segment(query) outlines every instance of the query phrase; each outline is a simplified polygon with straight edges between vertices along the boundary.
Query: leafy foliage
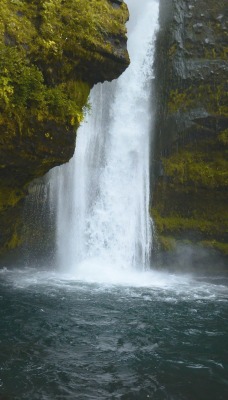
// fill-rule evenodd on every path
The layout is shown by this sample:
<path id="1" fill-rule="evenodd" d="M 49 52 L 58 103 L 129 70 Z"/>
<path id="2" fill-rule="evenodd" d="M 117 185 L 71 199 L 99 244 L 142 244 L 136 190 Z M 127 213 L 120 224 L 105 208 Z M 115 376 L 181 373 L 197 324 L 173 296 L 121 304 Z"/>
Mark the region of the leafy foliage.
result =
<path id="1" fill-rule="evenodd" d="M 103 61 L 101 52 L 114 53 L 114 49 L 109 39 L 110 35 L 125 35 L 126 29 L 124 24 L 128 16 L 127 7 L 123 5 L 114 9 L 108 0 L 92 0 L 88 1 L 78 0 L 1 0 L 0 27 L 0 110 L 2 115 L 0 119 L 0 125 L 11 126 L 10 135 L 14 129 L 17 133 L 19 123 L 21 132 L 26 133 L 24 121 L 30 117 L 42 121 L 46 119 L 77 127 L 83 117 L 83 109 L 88 97 L 90 84 L 85 82 L 85 70 L 94 57 Z M 15 127 L 13 128 L 13 121 L 15 121 Z"/>

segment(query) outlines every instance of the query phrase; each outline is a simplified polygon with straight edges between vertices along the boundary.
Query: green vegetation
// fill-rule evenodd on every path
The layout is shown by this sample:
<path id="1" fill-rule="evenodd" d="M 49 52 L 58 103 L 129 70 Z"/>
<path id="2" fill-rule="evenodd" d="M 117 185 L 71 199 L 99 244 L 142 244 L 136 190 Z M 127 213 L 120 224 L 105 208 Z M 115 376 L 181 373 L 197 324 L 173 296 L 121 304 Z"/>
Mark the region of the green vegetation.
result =
<path id="1" fill-rule="evenodd" d="M 11 188 L 7 187 L 1 187 L 0 190 L 0 212 L 4 211 L 5 210 L 10 207 L 14 206 L 23 198 L 25 194 L 24 191 L 21 190 L 16 188 L 13 190 Z"/>
<path id="2" fill-rule="evenodd" d="M 180 111 L 185 111 L 191 107 L 193 106 L 193 100 L 189 94 L 189 92 L 188 91 L 184 92 L 180 92 L 177 88 L 176 90 L 171 90 L 169 95 L 168 108 L 168 112 L 170 113 L 174 113 Z"/>
<path id="3" fill-rule="evenodd" d="M 219 142 L 221 142 L 224 146 L 228 146 L 228 127 L 227 129 L 219 133 L 218 138 Z"/>
<path id="4" fill-rule="evenodd" d="M 228 244 L 226 243 L 220 242 L 216 240 L 212 240 L 194 241 L 194 242 L 190 240 L 177 240 L 170 236 L 159 235 L 158 237 L 159 243 L 159 249 L 162 251 L 171 253 L 175 251 L 178 245 L 192 245 L 192 244 L 211 250 L 215 250 L 227 257 L 228 253 Z"/>
<path id="5" fill-rule="evenodd" d="M 223 255 L 228 253 L 227 237 L 228 227 L 227 198 L 228 176 L 228 132 L 227 128 L 228 104 L 226 62 L 228 53 L 226 23 L 226 0 L 216 2 L 209 0 L 205 12 L 205 2 L 189 0 L 189 7 L 193 6 L 190 13 L 180 7 L 180 1 L 171 2 L 169 18 L 165 18 L 165 5 L 161 4 L 164 15 L 160 19 L 161 30 L 158 35 L 158 43 L 160 47 L 155 64 L 159 81 L 157 85 L 157 147 L 156 152 L 153 156 L 156 161 L 157 173 L 156 180 L 152 193 L 151 215 L 153 216 L 160 249 L 169 252 L 175 251 L 178 244 L 187 242 L 218 250 Z"/>
<path id="6" fill-rule="evenodd" d="M 225 60 L 225 62 L 228 58 L 228 47 L 224 47 L 220 45 L 216 46 L 217 47 L 212 46 L 208 48 L 204 48 L 204 58 L 208 60 L 219 60 L 217 59 Z"/>
<path id="7" fill-rule="evenodd" d="M 170 233 L 174 231 L 179 234 L 183 231 L 198 231 L 198 232 L 216 235 L 224 231 L 225 226 L 224 225 L 224 221 L 222 220 L 219 221 L 220 223 L 215 224 L 215 221 L 208 220 L 202 216 L 201 218 L 185 217 L 185 218 L 178 215 L 173 215 L 163 216 L 159 215 L 154 209 L 153 216 L 156 222 L 156 226 L 159 232 L 170 232 Z"/>
<path id="8" fill-rule="evenodd" d="M 187 149 L 181 149 L 179 152 L 172 155 L 167 158 L 163 158 L 163 164 L 166 176 L 170 177 L 174 183 L 191 184 L 193 188 L 201 187 L 214 188 L 224 187 L 228 185 L 228 151 L 210 151 L 209 155 L 207 152 L 191 151 Z M 227 157 L 223 156 L 227 155 Z"/>
<path id="9" fill-rule="evenodd" d="M 2 0 L 1 4 L 0 25 L 0 107 L 1 113 L 0 126 L 8 126 L 10 133 L 14 132 L 27 133 L 23 123 L 26 118 L 34 118 L 40 121 L 47 119 L 65 123 L 77 127 L 83 117 L 83 110 L 89 94 L 89 84 L 84 82 L 85 77 L 79 71 L 78 66 L 83 58 L 84 64 L 91 62 L 94 57 L 103 62 L 102 52 L 112 55 L 115 51 L 110 41 L 110 35 L 125 37 L 126 29 L 124 24 L 128 16 L 126 5 L 114 9 L 108 0 L 93 0 L 89 1 L 75 0 L 44 0 L 38 1 Z"/>
<path id="10" fill-rule="evenodd" d="M 161 250 L 170 252 L 174 251 L 178 243 L 182 243 L 189 244 L 193 243 L 210 249 L 214 249 L 220 251 L 223 255 L 228 255 L 228 243 L 221 239 L 222 236 L 225 236 L 228 228 L 227 219 L 228 221 L 228 214 L 226 210 L 223 214 L 224 209 L 219 211 L 220 215 L 212 216 L 211 220 L 206 218 L 211 216 L 206 212 L 202 215 L 194 218 L 194 216 L 187 216 L 183 217 L 174 213 L 169 213 L 165 216 L 162 216 L 159 210 L 154 208 L 151 212 L 156 226 L 157 236 Z"/>
<path id="11" fill-rule="evenodd" d="M 175 250 L 176 246 L 176 240 L 172 237 L 167 236 L 159 235 L 159 245 L 161 250 L 167 252 L 171 252 Z"/>
<path id="12" fill-rule="evenodd" d="M 28 65 L 23 61 L 15 47 L 11 47 L 0 45 L 0 70 L 2 71 L 0 79 L 0 107 L 2 111 L 1 115 L 0 124 L 7 124 L 7 121 L 11 126 L 13 121 L 18 124 L 20 133 L 27 133 L 22 131 L 23 122 L 28 118 L 28 114 L 40 121 L 45 119 L 54 120 L 77 126 L 82 119 L 83 115 L 83 107 L 86 103 L 89 92 L 89 88 L 88 84 L 81 81 L 70 81 L 51 87 L 45 86 L 42 72 L 34 65 Z"/>
<path id="13" fill-rule="evenodd" d="M 193 86 L 188 88 L 184 91 L 178 90 L 180 89 L 170 90 L 168 102 L 168 112 L 170 113 L 185 112 L 198 107 L 204 107 L 207 112 L 213 115 L 219 115 L 228 116 L 228 94 L 226 88 L 226 82 L 224 79 L 224 83 L 218 85 L 216 82 L 211 84 L 206 84 L 198 86 Z"/>
<path id="14" fill-rule="evenodd" d="M 228 243 L 224 243 L 214 240 L 208 241 L 210 240 L 207 240 L 199 242 L 200 245 L 206 248 L 210 249 L 214 249 L 219 251 L 225 255 L 228 255 Z"/>
<path id="15" fill-rule="evenodd" d="M 16 229 L 13 234 L 9 239 L 5 245 L 5 247 L 7 250 L 11 250 L 16 248 L 20 245 L 22 244 L 22 240 L 20 236 L 16 231 Z"/>
<path id="16" fill-rule="evenodd" d="M 227 188 L 202 188 L 198 187 L 197 190 L 193 187 L 191 183 L 186 184 L 167 182 L 166 180 L 160 179 L 154 194 L 154 204 L 150 211 L 156 226 L 156 230 L 161 249 L 168 251 L 174 250 L 176 245 L 176 241 L 189 242 L 207 246 L 209 248 L 214 248 L 226 255 L 228 248 L 226 240 L 226 236 L 228 229 Z"/>
<path id="17" fill-rule="evenodd" d="M 0 25 L 0 179 L 0 222 L 1 226 L 0 245 L 0 252 L 5 248 L 12 248 L 19 243 L 17 229 L 20 207 L 25 196 L 27 186 L 34 178 L 44 175 L 50 168 L 68 161 L 74 153 L 76 130 L 85 115 L 90 88 L 97 82 L 116 78 L 125 70 L 130 62 L 126 48 L 126 29 L 125 24 L 128 18 L 127 6 L 123 3 L 118 7 L 113 7 L 112 3 L 108 0 L 1 0 Z"/>

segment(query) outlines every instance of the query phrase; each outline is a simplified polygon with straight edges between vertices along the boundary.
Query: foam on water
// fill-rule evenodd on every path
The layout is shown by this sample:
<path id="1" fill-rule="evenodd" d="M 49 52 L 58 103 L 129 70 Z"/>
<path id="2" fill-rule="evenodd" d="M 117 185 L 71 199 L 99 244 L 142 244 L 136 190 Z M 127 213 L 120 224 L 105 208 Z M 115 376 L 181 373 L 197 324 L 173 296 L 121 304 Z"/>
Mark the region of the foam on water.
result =
<path id="1" fill-rule="evenodd" d="M 146 271 L 144 272 L 134 271 L 129 275 L 128 271 L 113 270 L 113 265 L 108 268 L 99 272 L 99 266 L 95 264 L 92 268 L 92 263 L 88 261 L 88 265 L 78 269 L 75 273 L 65 273 L 52 270 L 38 270 L 33 268 L 13 269 L 9 270 L 6 268 L 0 269 L 1 284 L 9 285 L 16 289 L 25 290 L 30 289 L 35 293 L 44 291 L 45 295 L 59 296 L 59 291 L 73 291 L 89 293 L 91 290 L 96 293 L 107 291 L 113 293 L 118 292 L 125 300 L 129 297 L 138 297 L 143 298 L 143 301 L 150 301 L 159 300 L 171 303 L 184 300 L 205 301 L 228 302 L 228 289 L 222 277 L 220 281 L 215 283 L 213 279 L 209 280 L 205 278 L 197 279 L 196 277 L 188 275 L 181 275 L 155 271 Z"/>

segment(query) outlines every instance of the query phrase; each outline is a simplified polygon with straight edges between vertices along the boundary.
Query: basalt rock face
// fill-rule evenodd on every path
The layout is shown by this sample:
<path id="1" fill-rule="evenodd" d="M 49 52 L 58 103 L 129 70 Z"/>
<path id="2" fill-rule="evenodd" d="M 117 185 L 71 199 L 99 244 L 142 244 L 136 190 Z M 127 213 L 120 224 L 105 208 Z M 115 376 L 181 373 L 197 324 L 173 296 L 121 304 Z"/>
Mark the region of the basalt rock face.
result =
<path id="1" fill-rule="evenodd" d="M 157 110 L 155 148 L 153 167 L 155 178 L 155 184 L 153 189 L 152 210 L 160 250 L 168 252 L 174 251 L 178 243 L 193 243 L 202 248 L 211 248 L 223 254 L 228 254 L 227 237 L 228 228 L 227 221 L 227 194 L 228 176 L 227 151 L 228 141 L 227 74 L 228 70 L 227 57 L 228 53 L 227 42 L 227 2 L 223 0 L 219 1 L 209 0 L 160 0 L 160 29 L 157 39 L 157 48 L 155 64 L 157 99 Z"/>
<path id="2" fill-rule="evenodd" d="M 126 48 L 126 29 L 125 24 L 128 19 L 128 11 L 124 2 L 111 0 L 32 0 L 1 0 L 0 27 L 0 254 L 17 246 L 20 241 L 16 229 L 20 222 L 20 210 L 29 184 L 33 179 L 43 175 L 54 166 L 67 162 L 74 154 L 76 130 L 83 117 L 83 110 L 86 105 L 90 89 L 95 83 L 115 79 L 125 70 L 130 62 Z"/>

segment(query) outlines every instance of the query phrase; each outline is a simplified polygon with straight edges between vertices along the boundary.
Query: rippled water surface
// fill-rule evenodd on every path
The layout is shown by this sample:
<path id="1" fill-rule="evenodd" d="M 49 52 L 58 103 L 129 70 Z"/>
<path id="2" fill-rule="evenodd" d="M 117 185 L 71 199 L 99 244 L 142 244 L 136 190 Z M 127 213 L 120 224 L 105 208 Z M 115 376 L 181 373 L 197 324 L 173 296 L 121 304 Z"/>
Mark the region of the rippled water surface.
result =
<path id="1" fill-rule="evenodd" d="M 152 273 L 132 275 L 131 279 L 106 283 L 83 282 L 72 276 L 63 276 L 54 272 L 36 271 L 30 269 L 17 271 L 2 269 L 0 276 L 0 400 L 10 400 L 95 399 L 149 399 L 224 400 L 228 398 L 228 292 L 225 280 L 196 280 L 190 277 L 182 277 Z"/>

